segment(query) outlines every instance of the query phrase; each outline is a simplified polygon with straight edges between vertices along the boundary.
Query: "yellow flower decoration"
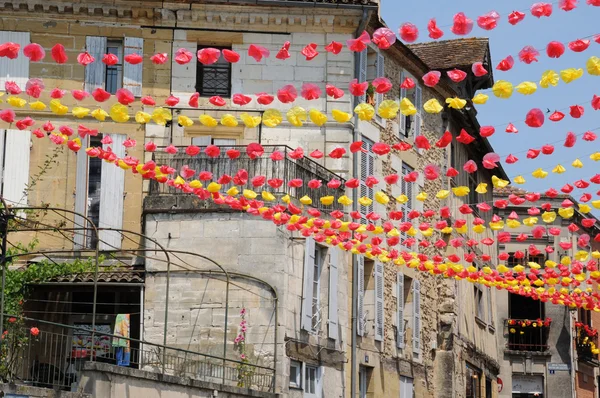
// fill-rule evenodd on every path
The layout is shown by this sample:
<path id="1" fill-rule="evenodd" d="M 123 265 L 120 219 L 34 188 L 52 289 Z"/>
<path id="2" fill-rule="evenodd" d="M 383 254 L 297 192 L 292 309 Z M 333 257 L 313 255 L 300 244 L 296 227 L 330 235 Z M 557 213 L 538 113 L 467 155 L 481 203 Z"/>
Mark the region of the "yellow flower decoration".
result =
<path id="1" fill-rule="evenodd" d="M 51 110 L 54 114 L 61 115 L 65 115 L 68 111 L 68 107 L 62 104 L 61 103 L 58 99 L 54 99 L 50 101 L 49 105 Z"/>
<path id="2" fill-rule="evenodd" d="M 42 111 L 46 109 L 46 105 L 42 102 L 40 101 L 30 102 L 29 105 L 30 109 L 37 111 Z"/>
<path id="3" fill-rule="evenodd" d="M 187 116 L 183 115 L 179 115 L 178 118 L 178 124 L 183 127 L 190 127 L 194 124 L 192 119 Z"/>
<path id="4" fill-rule="evenodd" d="M 367 197 L 361 197 L 358 201 L 361 205 L 367 207 L 371 205 L 373 201 L 373 200 Z"/>
<path id="5" fill-rule="evenodd" d="M 379 203 L 385 205 L 389 202 L 390 199 L 389 198 L 386 194 L 380 191 L 376 193 L 375 194 L 375 200 Z"/>
<path id="6" fill-rule="evenodd" d="M 235 116 L 230 114 L 224 114 L 221 118 L 220 122 L 222 126 L 230 127 L 234 127 L 238 126 L 238 122 Z"/>
<path id="7" fill-rule="evenodd" d="M 536 178 L 542 179 L 547 177 L 549 173 L 540 168 L 538 168 L 538 169 L 533 172 L 532 171 L 532 176 Z"/>
<path id="8" fill-rule="evenodd" d="M 345 123 L 350 121 L 352 117 L 352 114 L 338 110 L 339 109 L 335 109 L 333 110 L 332 111 L 332 116 L 335 121 L 339 123 Z"/>
<path id="9" fill-rule="evenodd" d="M 493 85 L 492 90 L 493 94 L 498 98 L 507 99 L 511 97 L 513 92 L 513 87 L 512 83 L 503 80 L 499 80 Z"/>
<path id="10" fill-rule="evenodd" d="M 521 223 L 517 220 L 516 220 L 511 219 L 507 220 L 506 224 L 509 228 L 514 229 L 520 227 Z"/>
<path id="11" fill-rule="evenodd" d="M 251 200 L 256 198 L 258 195 L 257 193 L 253 191 L 248 189 L 244 189 L 243 192 L 243 196 L 246 198 Z"/>
<path id="12" fill-rule="evenodd" d="M 135 121 L 140 124 L 145 124 L 149 123 L 151 119 L 151 115 L 145 112 L 139 111 L 135 113 Z"/>
<path id="13" fill-rule="evenodd" d="M 268 201 L 272 201 L 276 200 L 275 196 L 271 193 L 266 191 L 262 191 L 261 196 L 263 200 Z"/>
<path id="14" fill-rule="evenodd" d="M 600 209 L 600 200 L 596 200 L 591 202 L 592 206 L 597 209 Z"/>
<path id="15" fill-rule="evenodd" d="M 101 121 L 105 121 L 106 117 L 110 116 L 109 115 L 106 111 L 100 108 L 97 108 L 91 112 L 91 116 L 95 118 L 96 120 Z"/>
<path id="16" fill-rule="evenodd" d="M 482 225 L 475 225 L 473 228 L 473 230 L 474 232 L 479 234 L 483 233 L 486 229 L 486 227 Z"/>
<path id="17" fill-rule="evenodd" d="M 538 218 L 536 217 L 528 217 L 523 220 L 523 224 L 529 227 L 536 225 L 538 222 Z"/>
<path id="18" fill-rule="evenodd" d="M 526 95 L 530 95 L 536 92 L 537 91 L 537 87 L 536 83 L 529 81 L 526 81 L 522 82 L 514 88 L 521 94 Z"/>
<path id="19" fill-rule="evenodd" d="M 283 119 L 282 115 L 280 111 L 276 109 L 267 109 L 263 114 L 263 124 L 268 127 L 275 127 L 282 123 Z"/>
<path id="20" fill-rule="evenodd" d="M 327 121 L 327 116 L 321 112 L 313 108 L 309 112 L 309 117 L 311 121 L 311 122 L 320 127 L 324 125 Z"/>
<path id="21" fill-rule="evenodd" d="M 423 107 L 426 112 L 430 114 L 436 114 L 440 113 L 443 109 L 443 107 L 439 102 L 437 99 L 433 98 L 424 103 Z"/>
<path id="22" fill-rule="evenodd" d="M 584 72 L 583 69 L 579 68 L 580 69 L 572 68 L 567 68 L 569 69 L 561 70 L 560 73 L 561 79 L 567 84 L 578 79 L 582 77 Z"/>
<path id="23" fill-rule="evenodd" d="M 341 205 L 347 206 L 351 205 L 353 201 L 348 197 L 345 195 L 342 196 L 338 198 L 338 203 L 343 204 Z"/>
<path id="24" fill-rule="evenodd" d="M 312 199 L 306 195 L 299 199 L 299 201 L 304 205 L 311 205 L 312 203 Z"/>
<path id="25" fill-rule="evenodd" d="M 320 200 L 321 204 L 328 206 L 333 204 L 333 203 L 335 199 L 333 196 L 324 196 L 326 197 L 321 197 Z"/>
<path id="26" fill-rule="evenodd" d="M 407 98 L 403 98 L 400 102 L 400 111 L 402 115 L 407 116 L 415 115 L 417 112 L 417 110 L 411 101 Z"/>
<path id="27" fill-rule="evenodd" d="M 151 115 L 152 119 L 155 123 L 160 125 L 165 126 L 167 122 L 172 120 L 172 116 L 171 112 L 167 109 L 160 107 L 154 109 Z"/>
<path id="28" fill-rule="evenodd" d="M 24 99 L 17 97 L 12 96 L 7 98 L 6 102 L 13 107 L 18 108 L 23 108 L 27 103 L 28 102 Z"/>
<path id="29" fill-rule="evenodd" d="M 476 187 L 475 191 L 480 194 L 484 194 L 488 192 L 487 188 L 488 184 L 486 183 L 481 183 Z"/>
<path id="30" fill-rule="evenodd" d="M 409 200 L 409 199 L 406 195 L 402 194 L 395 198 L 396 201 L 401 204 L 406 204 Z"/>
<path id="31" fill-rule="evenodd" d="M 470 189 L 466 186 L 460 186 L 456 187 L 453 187 L 452 190 L 455 196 L 460 197 L 462 197 L 467 195 L 470 193 Z"/>
<path id="32" fill-rule="evenodd" d="M 566 172 L 566 170 L 562 165 L 558 164 L 552 171 L 552 172 L 557 174 L 561 174 L 565 172 Z"/>
<path id="33" fill-rule="evenodd" d="M 218 121 L 213 117 L 209 115 L 204 114 L 199 116 L 199 122 L 204 126 L 213 128 L 217 126 L 218 125 Z"/>
<path id="34" fill-rule="evenodd" d="M 221 188 L 221 184 L 219 184 L 215 182 L 211 182 L 206 188 L 210 193 L 215 193 L 219 192 Z"/>
<path id="35" fill-rule="evenodd" d="M 588 59 L 586 66 L 588 74 L 596 76 L 600 75 L 600 58 L 596 57 L 597 56 L 593 56 Z"/>
<path id="36" fill-rule="evenodd" d="M 120 103 L 115 103 L 117 104 L 112 105 L 109 112 L 111 119 L 116 122 L 120 123 L 124 123 L 128 121 L 130 117 L 128 113 L 128 108 Z"/>
<path id="37" fill-rule="evenodd" d="M 396 101 L 390 100 L 385 100 L 381 102 L 378 108 L 378 113 L 382 118 L 387 119 L 392 119 L 396 118 L 399 110 L 399 105 Z"/>
<path id="38" fill-rule="evenodd" d="M 305 109 L 301 107 L 297 106 L 295 106 L 290 109 L 286 114 L 288 122 L 294 126 L 299 127 L 303 126 L 303 124 L 307 119 L 307 113 Z"/>
<path id="39" fill-rule="evenodd" d="M 365 121 L 370 121 L 375 115 L 375 109 L 370 104 L 362 103 L 355 107 L 354 111 L 358 116 L 360 120 Z"/>
<path id="40" fill-rule="evenodd" d="M 426 192 L 421 192 L 417 195 L 416 195 L 415 199 L 421 202 L 423 202 L 427 199 L 427 195 L 428 196 Z"/>
<path id="41" fill-rule="evenodd" d="M 577 168 L 581 168 L 583 167 L 583 163 L 578 159 L 576 159 L 571 165 L 573 166 L 571 167 Z"/>
<path id="42" fill-rule="evenodd" d="M 556 220 L 557 214 L 553 211 L 551 212 L 545 212 L 541 215 L 542 219 L 545 223 L 552 223 Z"/>
<path id="43" fill-rule="evenodd" d="M 590 159 L 594 161 L 600 161 L 600 152 L 596 152 L 590 155 Z"/>
<path id="44" fill-rule="evenodd" d="M 546 70 L 542 75 L 541 79 L 539 83 L 542 88 L 547 88 L 550 86 L 554 86 L 555 88 L 558 84 L 559 80 L 559 75 L 553 70 Z"/>
<path id="45" fill-rule="evenodd" d="M 572 207 L 568 207 L 570 208 L 561 208 L 558 210 L 558 214 L 564 219 L 568 219 L 574 216 L 574 208 Z"/>
<path id="46" fill-rule="evenodd" d="M 202 188 L 203 185 L 202 184 L 199 180 L 194 180 L 189 183 L 189 186 L 194 189 Z"/>
<path id="47" fill-rule="evenodd" d="M 492 175 L 492 181 L 494 188 L 504 188 L 509 185 L 509 181 L 501 179 L 498 177 L 494 175 L 493 177 Z"/>
<path id="48" fill-rule="evenodd" d="M 80 119 L 85 117 L 90 113 L 90 109 L 82 107 L 74 107 L 72 110 L 72 115 L 76 117 L 76 118 L 80 118 Z"/>
<path id="49" fill-rule="evenodd" d="M 523 176 L 520 175 L 516 177 L 512 180 L 517 184 L 524 184 L 526 181 Z"/>
<path id="50" fill-rule="evenodd" d="M 479 93 L 473 97 L 472 102 L 475 104 L 482 105 L 486 103 L 488 101 L 489 97 L 489 96 L 485 94 Z"/>
<path id="51" fill-rule="evenodd" d="M 446 99 L 446 103 L 450 108 L 457 109 L 461 109 L 465 107 L 467 103 L 467 101 L 456 97 L 452 98 L 448 98 Z"/>
<path id="52" fill-rule="evenodd" d="M 591 212 L 591 207 L 589 205 L 585 204 L 578 204 L 579 208 L 579 211 L 584 214 Z"/>
<path id="53" fill-rule="evenodd" d="M 436 194 L 436 198 L 439 199 L 446 199 L 449 197 L 450 193 L 450 191 L 446 190 L 441 190 Z"/>
<path id="54" fill-rule="evenodd" d="M 227 195 L 233 197 L 237 196 L 239 193 L 239 191 L 236 186 L 232 187 L 226 191 Z M 210 183 L 208 188 L 207 186 L 207 191 L 210 187 Z M 220 191 L 220 185 L 219 188 L 217 191 L 217 193 L 219 189 Z M 213 188 L 214 190 L 214 187 Z"/>

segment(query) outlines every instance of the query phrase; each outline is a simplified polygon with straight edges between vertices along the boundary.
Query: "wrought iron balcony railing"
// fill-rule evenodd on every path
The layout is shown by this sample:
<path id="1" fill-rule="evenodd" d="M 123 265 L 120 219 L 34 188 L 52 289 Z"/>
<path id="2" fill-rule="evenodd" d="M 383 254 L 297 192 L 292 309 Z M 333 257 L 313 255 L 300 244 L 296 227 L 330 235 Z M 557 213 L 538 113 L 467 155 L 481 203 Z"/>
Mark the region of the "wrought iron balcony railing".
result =
<path id="1" fill-rule="evenodd" d="M 249 178 L 260 175 L 265 176 L 266 180 L 273 179 L 280 179 L 285 182 L 280 188 L 274 189 L 266 184 L 262 187 L 254 189 L 257 191 L 266 190 L 277 196 L 287 195 L 297 199 L 307 196 L 311 198 L 313 206 L 324 212 L 343 209 L 341 205 L 337 203 L 337 198 L 344 195 L 344 179 L 315 162 L 305 157 L 297 160 L 293 159 L 288 156 L 292 149 L 286 146 L 274 146 L 264 145 L 265 153 L 260 157 L 253 159 L 247 154 L 245 146 L 220 146 L 221 154 L 213 159 L 203 152 L 195 156 L 190 156 L 185 153 L 183 148 L 179 148 L 179 152 L 173 155 L 162 152 L 155 152 L 152 159 L 159 165 L 168 165 L 179 171 L 185 165 L 197 172 L 208 171 L 212 173 L 215 180 L 225 174 L 233 176 L 241 169 L 247 170 Z M 182 191 L 170 186 L 150 180 L 149 196 L 185 194 Z M 328 206 L 321 205 L 319 198 L 333 195 L 336 199 L 332 205 Z M 240 151 L 241 155 L 236 159 L 230 159 L 225 152 L 232 148 Z M 340 188 L 334 189 L 328 187 L 327 183 L 335 178 L 343 183 Z M 319 180 L 323 183 L 320 188 L 315 189 L 309 188 L 306 184 L 311 180 Z M 298 188 L 290 187 L 287 183 L 293 179 L 302 179 L 303 185 Z M 275 152 L 279 152 L 283 155 L 283 159 L 279 161 L 271 160 L 270 155 Z M 223 186 L 221 191 L 224 192 L 235 184 L 232 182 Z M 245 188 L 253 189 L 249 180 Z"/>
<path id="2" fill-rule="evenodd" d="M 551 321 L 522 319 L 506 319 L 505 324 L 508 333 L 506 346 L 507 350 L 512 351 L 539 352 L 545 352 L 549 350 L 548 341 L 548 337 Z"/>

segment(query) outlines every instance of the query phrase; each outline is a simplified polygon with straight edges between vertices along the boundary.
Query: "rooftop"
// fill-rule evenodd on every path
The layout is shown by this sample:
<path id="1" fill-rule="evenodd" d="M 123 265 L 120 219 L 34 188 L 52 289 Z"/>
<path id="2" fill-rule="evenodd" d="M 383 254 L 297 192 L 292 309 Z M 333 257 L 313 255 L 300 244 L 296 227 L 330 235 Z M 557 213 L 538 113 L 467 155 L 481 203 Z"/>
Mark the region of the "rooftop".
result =
<path id="1" fill-rule="evenodd" d="M 420 58 L 421 58 L 430 69 L 443 70 L 464 67 L 469 67 L 476 62 L 484 62 L 488 61 L 489 47 L 489 40 L 486 38 L 462 38 L 458 39 L 446 40 L 431 42 L 412 44 L 407 46 Z"/>

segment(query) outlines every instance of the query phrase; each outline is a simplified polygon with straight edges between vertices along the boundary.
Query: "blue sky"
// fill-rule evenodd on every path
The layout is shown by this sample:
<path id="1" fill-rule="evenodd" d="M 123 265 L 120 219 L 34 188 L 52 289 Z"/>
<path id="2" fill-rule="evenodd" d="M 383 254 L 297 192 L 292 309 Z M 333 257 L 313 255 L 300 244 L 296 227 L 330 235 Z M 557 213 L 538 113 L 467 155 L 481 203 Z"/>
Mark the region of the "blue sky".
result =
<path id="1" fill-rule="evenodd" d="M 533 95 L 525 96 L 515 92 L 510 99 L 496 99 L 489 90 L 490 99 L 487 104 L 478 106 L 480 124 L 496 126 L 496 133 L 490 139 L 495 151 L 504 159 L 510 152 L 520 159 L 513 165 L 504 165 L 507 174 L 512 178 L 522 173 L 527 182 L 520 187 L 534 191 L 544 191 L 550 187 L 559 189 L 567 182 L 571 184 L 578 179 L 587 179 L 600 172 L 600 162 L 594 162 L 588 157 L 593 151 L 600 151 L 600 138 L 591 144 L 579 138 L 574 148 L 563 148 L 564 139 L 568 131 L 580 134 L 590 130 L 600 136 L 600 111 L 593 111 L 590 103 L 594 94 L 600 95 L 600 76 L 590 76 L 586 72 L 582 78 L 566 85 L 562 80 L 557 87 L 541 88 Z M 480 0 L 432 0 L 418 1 L 382 0 L 382 17 L 395 32 L 404 21 L 414 23 L 419 29 L 419 41 L 428 41 L 427 24 L 430 18 L 436 18 L 438 25 L 445 33 L 443 39 L 459 38 L 450 32 L 453 15 L 461 11 L 476 22 L 476 17 L 493 10 L 497 11 L 501 17 L 497 27 L 491 31 L 482 30 L 476 24 L 468 37 L 489 37 L 493 66 L 510 54 L 515 58 L 515 66 L 508 72 L 493 70 L 495 80 L 507 80 L 516 85 L 522 81 L 533 81 L 538 83 L 543 72 L 550 69 L 557 71 L 572 67 L 585 69 L 585 62 L 592 56 L 600 56 L 600 44 L 593 42 L 587 50 L 581 53 L 574 53 L 567 48 L 565 53 L 559 60 L 546 57 L 545 48 L 549 41 L 560 41 L 566 44 L 570 41 L 599 33 L 600 7 L 593 7 L 580 0 L 576 9 L 566 12 L 558 8 L 558 1 L 554 3 L 553 14 L 548 18 L 537 19 L 530 14 L 529 9 L 534 0 L 505 0 L 501 2 L 491 2 Z M 529 128 L 524 123 L 526 112 L 532 108 L 559 110 L 567 115 L 561 122 L 546 121 L 543 127 L 536 129 Z M 527 45 L 533 46 L 540 51 L 539 62 L 528 65 L 519 61 L 518 52 Z M 526 150 L 551 143 L 555 145 L 555 153 L 549 156 L 541 155 L 533 160 L 526 159 Z M 544 179 L 534 179 L 530 173 L 540 167 L 549 172 L 558 164 L 562 164 L 568 171 L 561 175 L 551 173 Z M 526 13 L 525 19 L 515 26 L 508 24 L 507 17 L 515 9 Z M 569 117 L 569 105 L 584 105 L 585 113 L 579 120 Z M 585 192 L 593 193 L 595 201 L 600 185 L 593 184 L 585 190 L 576 190 L 571 194 L 577 199 Z M 519 134 L 507 134 L 504 130 L 509 121 L 519 129 Z M 578 158 L 585 164 L 582 169 L 572 168 L 571 163 Z M 494 8 L 490 8 L 490 3 L 496 4 Z"/>

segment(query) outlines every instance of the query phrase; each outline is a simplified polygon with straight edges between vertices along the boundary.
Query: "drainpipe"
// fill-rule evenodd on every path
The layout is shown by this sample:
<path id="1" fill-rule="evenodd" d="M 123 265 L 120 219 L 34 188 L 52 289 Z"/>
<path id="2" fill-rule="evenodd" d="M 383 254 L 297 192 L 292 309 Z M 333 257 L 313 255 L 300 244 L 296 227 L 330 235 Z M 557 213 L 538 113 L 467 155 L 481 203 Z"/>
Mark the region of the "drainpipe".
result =
<path id="1" fill-rule="evenodd" d="M 355 398 L 357 392 L 356 388 L 357 368 L 358 359 L 357 354 L 358 311 L 358 259 L 357 255 L 352 255 L 352 272 L 353 277 L 352 290 L 352 315 L 351 348 L 351 381 L 350 379 L 351 398 Z M 355 35 L 358 38 L 365 29 L 373 11 L 363 8 L 363 14 Z M 353 154 L 352 171 L 353 178 L 359 178 L 359 154 Z M 354 77 L 358 79 L 360 75 L 360 53 L 356 52 L 354 56 Z M 360 133 L 358 129 L 359 119 L 355 113 L 354 119 L 353 142 L 360 141 Z M 354 189 L 352 193 L 353 205 L 353 211 L 358 211 L 358 190 Z M 354 106 L 358 105 L 359 97 L 354 97 Z"/>

